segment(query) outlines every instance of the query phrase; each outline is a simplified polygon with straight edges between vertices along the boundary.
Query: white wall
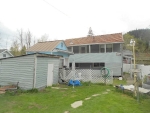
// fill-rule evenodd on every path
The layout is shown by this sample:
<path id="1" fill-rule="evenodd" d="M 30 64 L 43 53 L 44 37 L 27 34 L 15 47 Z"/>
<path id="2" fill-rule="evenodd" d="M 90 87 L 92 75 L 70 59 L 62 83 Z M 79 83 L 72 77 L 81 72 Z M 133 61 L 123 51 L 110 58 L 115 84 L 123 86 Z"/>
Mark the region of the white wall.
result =
<path id="1" fill-rule="evenodd" d="M 141 70 L 141 73 L 138 73 L 138 74 L 140 77 L 150 74 L 150 65 L 146 65 L 146 66 L 142 64 L 138 65 L 136 65 L 136 68 Z M 123 64 L 123 72 L 127 72 L 130 73 L 131 65 L 129 64 Z M 134 67 L 133 64 L 132 67 Z"/>
<path id="2" fill-rule="evenodd" d="M 131 73 L 130 72 L 130 70 L 135 67 L 133 66 L 135 65 L 131 64 L 133 65 L 129 64 L 123 64 L 123 72 Z"/>

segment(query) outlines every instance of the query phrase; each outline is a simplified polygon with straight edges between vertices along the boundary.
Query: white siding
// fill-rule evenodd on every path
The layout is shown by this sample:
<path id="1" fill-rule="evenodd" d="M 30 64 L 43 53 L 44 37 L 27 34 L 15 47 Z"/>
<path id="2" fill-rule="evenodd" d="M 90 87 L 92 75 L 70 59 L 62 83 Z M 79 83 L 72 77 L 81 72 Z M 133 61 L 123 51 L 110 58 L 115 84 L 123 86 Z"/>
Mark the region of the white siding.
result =
<path id="1" fill-rule="evenodd" d="M 0 53 L 0 60 L 1 58 L 12 57 L 6 50 L 4 53 Z M 3 57 L 3 54 L 6 54 L 6 57 Z"/>

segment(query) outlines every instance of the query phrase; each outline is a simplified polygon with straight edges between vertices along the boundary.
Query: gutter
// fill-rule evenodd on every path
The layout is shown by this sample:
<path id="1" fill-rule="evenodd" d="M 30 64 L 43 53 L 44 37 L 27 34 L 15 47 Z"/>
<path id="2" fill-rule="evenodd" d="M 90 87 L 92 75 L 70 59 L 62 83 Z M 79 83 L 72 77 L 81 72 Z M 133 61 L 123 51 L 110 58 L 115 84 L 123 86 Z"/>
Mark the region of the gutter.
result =
<path id="1" fill-rule="evenodd" d="M 54 49 L 53 52 L 59 52 L 66 53 L 72 55 L 74 55 L 74 53 L 72 52 L 62 50 Z"/>

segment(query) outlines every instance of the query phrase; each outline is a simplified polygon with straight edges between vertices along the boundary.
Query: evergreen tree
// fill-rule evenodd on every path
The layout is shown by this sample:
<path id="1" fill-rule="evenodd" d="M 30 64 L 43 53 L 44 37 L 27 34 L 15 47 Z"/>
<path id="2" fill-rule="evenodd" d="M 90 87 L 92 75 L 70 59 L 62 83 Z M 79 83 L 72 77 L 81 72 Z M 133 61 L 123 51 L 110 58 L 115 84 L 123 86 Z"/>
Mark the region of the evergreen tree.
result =
<path id="1" fill-rule="evenodd" d="M 94 35 L 91 27 L 90 26 L 88 33 L 87 37 L 88 36 L 89 37 Z"/>
<path id="2" fill-rule="evenodd" d="M 26 53 L 26 46 L 24 45 L 20 52 L 22 54 L 20 55 L 25 55 Z"/>

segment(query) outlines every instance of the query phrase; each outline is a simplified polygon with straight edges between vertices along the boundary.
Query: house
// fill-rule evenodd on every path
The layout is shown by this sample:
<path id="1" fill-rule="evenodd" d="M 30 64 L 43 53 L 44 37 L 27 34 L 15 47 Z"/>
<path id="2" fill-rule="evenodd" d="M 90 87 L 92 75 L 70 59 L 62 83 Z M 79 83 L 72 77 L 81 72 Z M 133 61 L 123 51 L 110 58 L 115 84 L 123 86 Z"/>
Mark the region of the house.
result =
<path id="1" fill-rule="evenodd" d="M 13 57 L 13 55 L 6 49 L 0 49 L 0 60 L 2 58 Z"/>
<path id="2" fill-rule="evenodd" d="M 133 63 L 131 62 L 133 58 L 133 54 L 132 51 L 128 50 L 123 50 L 122 54 L 123 52 L 123 63 L 129 64 Z"/>
<path id="3" fill-rule="evenodd" d="M 77 70 L 86 69 L 98 70 L 96 71 L 98 72 L 92 72 L 95 73 L 99 72 L 102 67 L 106 67 L 110 69 L 113 72 L 113 76 L 121 76 L 122 74 L 122 64 L 123 66 L 122 59 L 122 50 L 124 41 L 123 38 L 122 33 L 116 33 L 114 34 L 110 34 L 94 36 L 91 36 L 79 38 L 67 39 L 66 38 L 65 43 L 67 47 L 70 52 L 74 52 L 74 55 L 70 55 L 69 60 L 69 67 L 72 67 L 72 63 L 75 62 L 76 71 Z M 84 70 L 81 71 L 84 72 L 82 71 L 86 72 Z"/>
<path id="4" fill-rule="evenodd" d="M 52 84 L 56 84 L 58 83 L 59 75 L 59 68 L 60 56 L 56 55 L 49 55 L 37 53 L 33 53 L 35 54 L 30 54 L 14 57 L 0 59 L 0 86 L 10 85 L 15 83 L 19 82 L 18 86 L 22 89 L 42 88 L 48 86 L 52 86 Z"/>
<path id="5" fill-rule="evenodd" d="M 26 54 L 38 53 L 42 53 L 51 55 L 55 55 L 62 56 L 60 60 L 60 64 L 63 64 L 59 67 L 61 68 L 63 66 L 68 66 L 69 62 L 68 61 L 69 55 L 74 54 L 71 52 L 69 52 L 64 42 L 65 41 L 59 40 L 55 40 L 57 41 L 49 41 L 43 42 L 39 42 L 28 49 L 26 50 Z"/>

